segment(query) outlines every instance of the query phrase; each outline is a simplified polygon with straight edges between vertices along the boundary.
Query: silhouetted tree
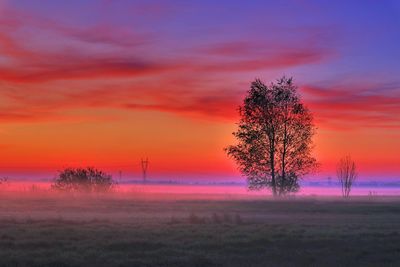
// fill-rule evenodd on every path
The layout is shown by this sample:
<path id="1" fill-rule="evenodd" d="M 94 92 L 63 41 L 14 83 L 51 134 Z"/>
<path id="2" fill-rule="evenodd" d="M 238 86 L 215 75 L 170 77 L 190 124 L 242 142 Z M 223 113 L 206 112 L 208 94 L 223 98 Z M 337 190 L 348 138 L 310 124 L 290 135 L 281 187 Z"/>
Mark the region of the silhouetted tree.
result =
<path id="1" fill-rule="evenodd" d="M 315 133 L 316 129 L 313 123 L 313 117 L 309 110 L 302 103 L 292 78 L 281 77 L 276 83 L 272 83 L 268 86 L 257 79 L 253 82 L 244 100 L 243 105 L 239 107 L 240 120 L 238 124 L 238 130 L 233 133 L 239 143 L 226 148 L 227 154 L 233 158 L 237 163 L 241 172 L 247 177 L 248 184 L 250 189 L 261 189 L 266 187 L 271 188 L 274 196 L 281 195 L 291 192 L 296 192 L 299 188 L 299 179 L 314 170 L 317 165 L 316 159 L 312 156 L 312 138 Z"/>
<path id="2" fill-rule="evenodd" d="M 111 190 L 116 184 L 111 175 L 104 173 L 104 172 L 91 167 L 85 168 L 67 168 L 59 172 L 58 177 L 53 181 L 52 188 L 57 190 L 71 192 L 107 192 Z"/>
<path id="3" fill-rule="evenodd" d="M 346 198 L 349 197 L 352 186 L 357 177 L 356 166 L 355 162 L 351 159 L 351 155 L 350 157 L 349 155 L 344 157 L 338 162 L 337 169 L 337 177 L 341 185 L 342 192 L 342 196 Z"/>

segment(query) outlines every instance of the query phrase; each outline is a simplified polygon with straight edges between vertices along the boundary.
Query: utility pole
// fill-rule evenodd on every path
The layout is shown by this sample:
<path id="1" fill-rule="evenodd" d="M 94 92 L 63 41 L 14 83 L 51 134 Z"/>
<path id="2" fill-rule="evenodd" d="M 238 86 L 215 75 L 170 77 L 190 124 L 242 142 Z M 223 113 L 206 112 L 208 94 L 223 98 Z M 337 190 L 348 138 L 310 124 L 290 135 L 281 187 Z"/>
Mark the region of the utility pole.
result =
<path id="1" fill-rule="evenodd" d="M 142 171 L 143 177 L 143 183 L 146 183 L 147 175 L 148 164 L 149 164 L 148 158 L 147 157 L 144 161 L 143 157 L 141 160 Z"/>

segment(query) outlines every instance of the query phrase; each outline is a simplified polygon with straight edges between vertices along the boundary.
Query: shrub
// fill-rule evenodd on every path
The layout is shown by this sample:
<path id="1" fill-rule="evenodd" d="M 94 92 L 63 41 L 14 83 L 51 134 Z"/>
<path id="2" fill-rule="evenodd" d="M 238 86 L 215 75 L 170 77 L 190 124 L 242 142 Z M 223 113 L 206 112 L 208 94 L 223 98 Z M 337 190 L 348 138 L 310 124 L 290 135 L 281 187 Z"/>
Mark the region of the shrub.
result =
<path id="1" fill-rule="evenodd" d="M 111 175 L 107 174 L 100 170 L 90 167 L 85 168 L 67 168 L 59 172 L 58 176 L 54 181 L 52 185 L 52 189 L 69 192 L 108 192 L 112 190 L 116 184 Z"/>

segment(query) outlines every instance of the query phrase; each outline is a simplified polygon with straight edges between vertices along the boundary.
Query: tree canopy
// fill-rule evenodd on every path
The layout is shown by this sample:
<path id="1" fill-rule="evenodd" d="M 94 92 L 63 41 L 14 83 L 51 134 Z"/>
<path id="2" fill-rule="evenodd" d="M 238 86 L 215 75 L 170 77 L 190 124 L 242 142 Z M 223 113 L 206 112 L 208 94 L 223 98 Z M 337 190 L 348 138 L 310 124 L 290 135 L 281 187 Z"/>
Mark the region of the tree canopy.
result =
<path id="1" fill-rule="evenodd" d="M 317 161 L 312 155 L 313 144 L 312 139 L 316 131 L 311 112 L 302 102 L 292 78 L 288 78 L 284 76 L 268 86 L 258 79 L 252 82 L 242 104 L 239 108 L 240 119 L 237 130 L 233 134 L 239 142 L 226 148 L 226 153 L 236 161 L 241 172 L 247 177 L 249 188 L 254 189 L 271 188 L 274 196 L 295 192 L 299 189 L 299 179 L 317 168 Z"/>

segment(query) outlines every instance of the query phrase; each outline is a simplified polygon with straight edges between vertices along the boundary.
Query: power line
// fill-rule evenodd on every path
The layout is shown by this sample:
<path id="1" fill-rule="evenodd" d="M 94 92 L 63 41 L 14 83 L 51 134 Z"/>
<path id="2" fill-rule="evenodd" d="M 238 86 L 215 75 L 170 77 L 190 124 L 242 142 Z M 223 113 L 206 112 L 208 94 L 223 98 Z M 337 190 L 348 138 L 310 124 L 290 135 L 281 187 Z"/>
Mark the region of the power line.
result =
<path id="1" fill-rule="evenodd" d="M 143 177 L 143 182 L 146 183 L 147 175 L 147 173 L 149 162 L 147 157 L 144 161 L 143 157 L 141 160 L 141 164 Z"/>

